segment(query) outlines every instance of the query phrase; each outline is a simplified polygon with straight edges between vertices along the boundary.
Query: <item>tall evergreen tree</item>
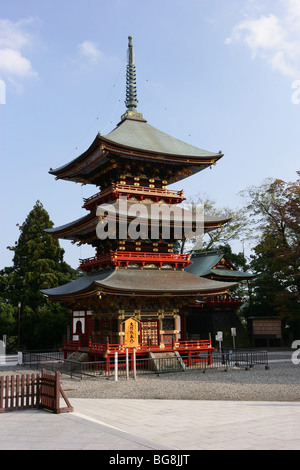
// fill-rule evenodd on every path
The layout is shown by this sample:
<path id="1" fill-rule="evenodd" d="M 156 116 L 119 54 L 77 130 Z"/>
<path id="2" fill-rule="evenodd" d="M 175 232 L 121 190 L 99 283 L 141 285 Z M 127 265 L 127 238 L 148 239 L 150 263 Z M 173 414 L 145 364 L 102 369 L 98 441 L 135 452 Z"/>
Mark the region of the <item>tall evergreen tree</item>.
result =
<path id="1" fill-rule="evenodd" d="M 63 259 L 64 251 L 57 240 L 44 230 L 54 227 L 48 213 L 44 208 L 40 201 L 37 201 L 23 224 L 19 226 L 21 234 L 14 247 L 9 247 L 14 251 L 13 266 L 3 269 L 0 274 L 0 288 L 3 298 L 16 308 L 20 301 L 22 307 L 21 324 L 21 342 L 29 348 L 49 347 L 46 330 L 39 325 L 42 319 L 45 323 L 45 316 L 66 314 L 66 307 L 47 305 L 45 299 L 39 290 L 55 287 L 78 277 L 78 272 L 70 267 Z M 57 342 L 60 342 L 62 332 L 57 329 Z M 66 318 L 61 322 L 65 326 Z M 43 330 L 43 338 L 39 335 Z"/>

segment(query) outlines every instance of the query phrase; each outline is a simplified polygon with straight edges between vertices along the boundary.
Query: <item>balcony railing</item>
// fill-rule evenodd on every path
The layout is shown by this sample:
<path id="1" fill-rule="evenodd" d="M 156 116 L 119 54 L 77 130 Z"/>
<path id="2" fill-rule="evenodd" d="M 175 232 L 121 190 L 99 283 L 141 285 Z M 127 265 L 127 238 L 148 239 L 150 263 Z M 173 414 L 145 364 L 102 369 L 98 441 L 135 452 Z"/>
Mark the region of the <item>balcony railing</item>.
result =
<path id="1" fill-rule="evenodd" d="M 111 251 L 107 253 L 85 259 L 80 259 L 80 264 L 79 268 L 83 271 L 88 272 L 104 266 L 110 266 L 127 267 L 131 264 L 135 264 L 143 268 L 147 264 L 152 264 L 160 268 L 166 265 L 170 265 L 176 269 L 185 267 L 191 263 L 190 254 L 163 253 L 127 252 L 122 252 L 117 250 L 115 251 Z"/>
<path id="2" fill-rule="evenodd" d="M 104 189 L 96 194 L 88 198 L 85 198 L 83 208 L 90 209 L 95 205 L 106 200 L 112 196 L 117 199 L 120 195 L 124 195 L 128 196 L 133 195 L 140 200 L 142 200 L 146 197 L 150 198 L 156 201 L 163 199 L 170 203 L 180 203 L 185 199 L 183 191 L 172 190 L 160 188 L 152 188 L 144 186 L 137 186 L 126 184 L 112 183 L 109 187 Z"/>
<path id="3" fill-rule="evenodd" d="M 156 352 L 154 351 L 164 352 L 174 350 L 182 351 L 183 352 L 190 351 L 205 350 L 205 351 L 214 349 L 212 346 L 210 338 L 207 340 L 194 340 L 174 341 L 170 344 L 165 344 L 163 349 L 158 345 L 153 345 L 149 342 L 145 343 L 140 343 L 136 349 L 137 353 L 149 352 Z M 124 345 L 120 344 L 104 343 L 94 343 L 90 341 L 87 347 L 82 347 L 80 341 L 65 341 L 64 345 L 64 349 L 69 351 L 84 350 L 97 353 L 113 355 L 116 352 L 121 353 L 125 353 L 126 349 Z M 133 348 L 128 348 L 129 352 L 133 350 Z"/>

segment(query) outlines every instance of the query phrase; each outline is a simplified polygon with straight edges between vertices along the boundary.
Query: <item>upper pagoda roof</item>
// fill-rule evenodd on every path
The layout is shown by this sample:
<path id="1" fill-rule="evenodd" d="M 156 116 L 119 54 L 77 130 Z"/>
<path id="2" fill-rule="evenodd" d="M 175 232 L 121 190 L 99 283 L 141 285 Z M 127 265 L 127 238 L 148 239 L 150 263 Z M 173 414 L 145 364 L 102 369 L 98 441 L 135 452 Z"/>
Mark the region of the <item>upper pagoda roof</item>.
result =
<path id="1" fill-rule="evenodd" d="M 189 273 L 201 277 L 208 277 L 216 279 L 220 279 L 225 280 L 225 279 L 243 281 L 241 280 L 253 279 L 253 274 L 240 271 L 235 269 L 228 259 L 225 257 L 223 252 L 218 250 L 219 251 L 210 251 L 193 254 L 191 258 L 192 263 L 184 269 Z"/>
<path id="2" fill-rule="evenodd" d="M 128 115 L 119 123 L 115 129 L 108 134 L 100 138 L 103 142 L 128 149 L 137 150 L 149 153 L 160 154 L 166 157 L 182 157 L 188 159 L 217 161 L 216 160 L 221 158 L 221 154 L 207 151 L 184 142 L 167 134 L 148 124 L 146 120 L 139 118 L 133 114 L 132 116 Z"/>
<path id="3" fill-rule="evenodd" d="M 180 174 L 175 167 L 169 182 L 174 182 L 196 173 L 213 164 L 223 156 L 222 152 L 216 153 L 201 149 L 173 137 L 157 129 L 149 124 L 143 119 L 138 119 L 134 117 L 125 117 L 114 130 L 104 136 L 99 133 L 88 150 L 67 164 L 56 169 L 50 169 L 49 173 L 59 178 L 76 182 L 91 183 L 101 185 L 101 177 L 96 173 L 102 169 L 104 174 L 105 169 L 110 166 L 112 160 L 118 164 L 118 157 L 129 160 L 153 162 L 157 166 L 172 165 L 176 167 L 183 167 L 187 169 L 186 173 Z"/>
<path id="4" fill-rule="evenodd" d="M 68 163 L 56 169 L 50 169 L 49 173 L 54 175 L 58 178 L 78 182 L 95 184 L 101 186 L 107 181 L 107 173 L 121 164 L 126 160 L 151 164 L 148 168 L 149 172 L 156 166 L 157 171 L 163 173 L 162 168 L 168 167 L 169 175 L 163 178 L 168 180 L 168 184 L 173 183 L 194 174 L 215 163 L 223 156 L 221 150 L 217 153 L 201 149 L 171 136 L 150 125 L 137 110 L 137 100 L 134 56 L 131 36 L 129 36 L 128 58 L 126 82 L 126 105 L 127 109 L 118 125 L 108 134 L 103 136 L 99 133 L 86 151 Z"/>

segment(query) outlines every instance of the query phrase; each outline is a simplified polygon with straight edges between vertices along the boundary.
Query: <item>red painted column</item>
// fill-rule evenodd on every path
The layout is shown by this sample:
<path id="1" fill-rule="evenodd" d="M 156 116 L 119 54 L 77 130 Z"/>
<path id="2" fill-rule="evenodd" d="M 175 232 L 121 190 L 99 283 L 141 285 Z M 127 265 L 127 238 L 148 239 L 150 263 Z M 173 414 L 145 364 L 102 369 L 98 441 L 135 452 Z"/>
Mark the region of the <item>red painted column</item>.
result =
<path id="1" fill-rule="evenodd" d="M 208 365 L 212 365 L 212 350 L 209 350 L 208 353 Z"/>

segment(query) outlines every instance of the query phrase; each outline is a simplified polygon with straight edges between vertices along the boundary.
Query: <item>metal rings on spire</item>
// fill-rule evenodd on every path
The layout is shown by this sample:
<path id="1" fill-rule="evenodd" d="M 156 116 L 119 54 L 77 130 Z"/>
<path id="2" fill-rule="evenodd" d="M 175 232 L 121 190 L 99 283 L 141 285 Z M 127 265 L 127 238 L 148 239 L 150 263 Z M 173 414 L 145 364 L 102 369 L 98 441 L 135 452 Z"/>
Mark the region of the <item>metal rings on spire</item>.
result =
<path id="1" fill-rule="evenodd" d="M 125 103 L 127 108 L 134 111 L 138 104 L 137 96 L 136 77 L 136 70 L 134 60 L 134 53 L 132 40 L 132 36 L 129 36 L 128 39 L 127 61 L 126 80 L 126 99 Z"/>

